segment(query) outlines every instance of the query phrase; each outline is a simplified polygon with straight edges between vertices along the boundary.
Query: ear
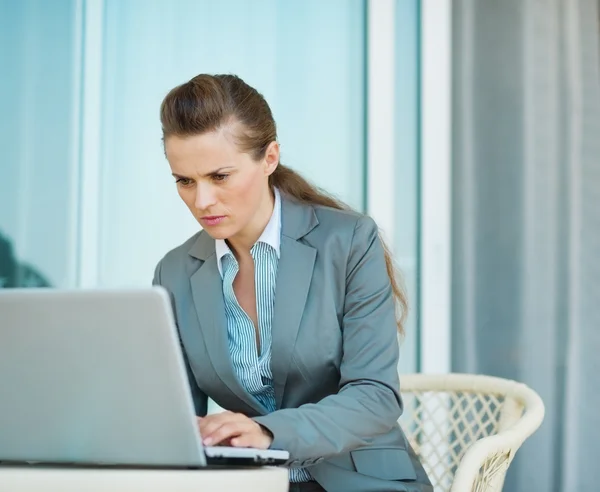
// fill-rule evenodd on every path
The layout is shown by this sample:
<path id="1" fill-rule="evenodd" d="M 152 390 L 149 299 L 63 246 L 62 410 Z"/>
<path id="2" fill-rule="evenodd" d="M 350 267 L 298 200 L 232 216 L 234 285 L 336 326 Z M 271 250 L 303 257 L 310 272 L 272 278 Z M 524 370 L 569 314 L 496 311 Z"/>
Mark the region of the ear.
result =
<path id="1" fill-rule="evenodd" d="M 279 144 L 275 140 L 269 144 L 266 150 L 264 160 L 263 158 L 265 176 L 270 176 L 275 170 L 279 164 L 280 154 Z"/>

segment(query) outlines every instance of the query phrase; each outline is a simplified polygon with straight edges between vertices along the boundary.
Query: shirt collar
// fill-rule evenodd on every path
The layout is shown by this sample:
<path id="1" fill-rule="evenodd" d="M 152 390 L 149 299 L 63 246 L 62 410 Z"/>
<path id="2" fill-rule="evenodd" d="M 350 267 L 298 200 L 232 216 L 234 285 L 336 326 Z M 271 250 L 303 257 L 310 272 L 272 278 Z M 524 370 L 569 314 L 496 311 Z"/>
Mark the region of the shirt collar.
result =
<path id="1" fill-rule="evenodd" d="M 275 199 L 272 215 L 268 223 L 257 242 L 262 242 L 271 246 L 275 251 L 279 259 L 280 255 L 281 229 L 281 199 L 279 190 L 275 187 L 274 191 Z M 221 277 L 223 276 L 222 265 L 222 258 L 226 255 L 232 253 L 225 240 L 219 239 L 215 241 L 216 260 Z"/>

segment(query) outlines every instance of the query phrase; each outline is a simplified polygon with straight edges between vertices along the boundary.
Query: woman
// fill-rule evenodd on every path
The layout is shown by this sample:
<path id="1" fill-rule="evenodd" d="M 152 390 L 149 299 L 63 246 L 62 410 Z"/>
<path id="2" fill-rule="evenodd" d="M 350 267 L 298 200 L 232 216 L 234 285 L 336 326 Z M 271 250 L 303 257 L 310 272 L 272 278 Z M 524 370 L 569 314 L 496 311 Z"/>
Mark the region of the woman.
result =
<path id="1" fill-rule="evenodd" d="M 273 116 L 263 96 L 234 75 L 200 75 L 171 91 L 160 106 L 165 151 L 180 196 L 204 230 L 167 254 L 156 267 L 154 283 L 164 286 L 171 294 L 203 442 L 212 445 L 284 449 L 290 452 L 290 491 L 432 491 L 428 478 L 396 422 L 402 411 L 397 370 L 398 355 L 396 305 L 405 312 L 405 299 L 395 280 L 391 259 L 379 238 L 374 220 L 352 211 L 308 184 L 302 177 L 279 163 L 279 148 Z M 207 417 L 207 397 L 229 411 Z"/>

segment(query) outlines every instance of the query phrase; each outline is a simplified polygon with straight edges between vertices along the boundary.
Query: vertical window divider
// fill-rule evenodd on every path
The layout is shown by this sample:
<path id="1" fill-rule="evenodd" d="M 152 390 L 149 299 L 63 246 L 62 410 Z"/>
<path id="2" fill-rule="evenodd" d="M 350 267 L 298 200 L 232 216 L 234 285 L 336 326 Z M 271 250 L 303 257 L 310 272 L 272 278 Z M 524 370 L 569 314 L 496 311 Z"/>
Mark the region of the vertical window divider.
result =
<path id="1" fill-rule="evenodd" d="M 78 149 L 79 153 L 78 218 L 77 222 L 79 250 L 77 272 L 77 286 L 83 288 L 97 287 L 99 280 L 100 200 L 101 174 L 100 170 L 101 158 L 101 117 L 102 81 L 104 0 L 80 0 L 83 24 L 82 43 L 80 103 L 79 102 L 80 121 Z"/>

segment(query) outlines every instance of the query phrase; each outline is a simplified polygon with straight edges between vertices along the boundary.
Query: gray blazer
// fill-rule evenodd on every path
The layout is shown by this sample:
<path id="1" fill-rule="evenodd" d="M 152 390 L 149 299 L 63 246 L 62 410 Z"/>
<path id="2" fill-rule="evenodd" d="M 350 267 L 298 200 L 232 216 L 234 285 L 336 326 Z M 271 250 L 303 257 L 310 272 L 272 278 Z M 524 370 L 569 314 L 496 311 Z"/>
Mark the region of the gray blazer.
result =
<path id="1" fill-rule="evenodd" d="M 223 408 L 250 416 L 274 434 L 272 447 L 290 451 L 290 467 L 307 467 L 314 478 L 328 491 L 433 491 L 429 481 L 397 422 L 402 410 L 397 369 L 399 352 L 393 299 L 377 227 L 372 219 L 356 213 L 300 204 L 282 194 L 282 232 L 272 329 L 272 369 L 277 410 L 269 414 L 263 406 L 242 387 L 235 374 L 229 356 L 222 284 L 216 261 L 214 240 L 202 231 L 167 254 L 157 265 L 154 281 L 170 292 L 183 348 L 197 414 L 206 415 L 208 396 Z"/>

